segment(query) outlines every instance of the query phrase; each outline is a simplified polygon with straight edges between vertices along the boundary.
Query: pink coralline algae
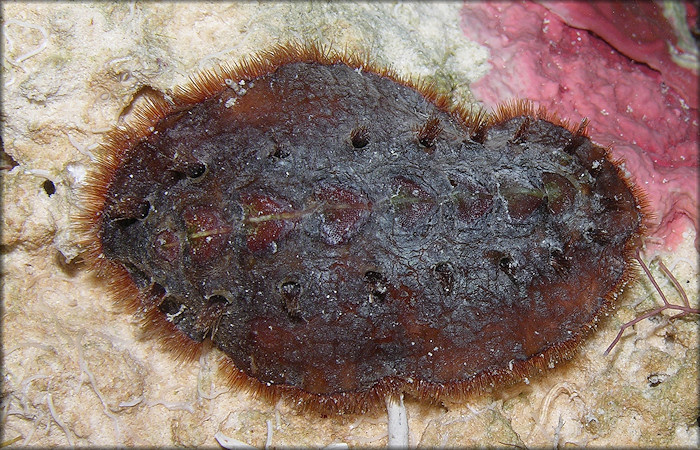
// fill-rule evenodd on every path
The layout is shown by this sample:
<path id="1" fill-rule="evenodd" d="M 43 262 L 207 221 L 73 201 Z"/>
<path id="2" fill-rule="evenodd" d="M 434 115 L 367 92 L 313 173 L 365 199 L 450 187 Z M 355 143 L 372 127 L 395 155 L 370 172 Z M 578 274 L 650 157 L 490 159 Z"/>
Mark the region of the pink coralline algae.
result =
<path id="1" fill-rule="evenodd" d="M 661 74 L 663 80 L 682 97 L 691 108 L 698 108 L 697 61 L 691 53 L 698 54 L 689 31 L 686 35 L 678 29 L 684 27 L 686 23 L 679 23 L 675 26 L 664 15 L 660 6 L 654 2 L 614 2 L 548 2 L 542 4 L 570 26 L 591 31 L 624 55 L 637 62 L 643 63 Z M 688 23 L 697 12 L 692 4 L 688 2 Z"/>
<path id="2" fill-rule="evenodd" d="M 676 65 L 669 55 L 663 56 L 661 50 L 672 37 L 667 24 L 650 3 L 636 10 L 624 2 L 598 3 L 547 3 L 546 7 L 532 3 L 466 3 L 462 11 L 462 28 L 465 36 L 490 48 L 493 70 L 471 86 L 476 97 L 491 108 L 508 97 L 527 97 L 560 114 L 575 112 L 591 120 L 590 135 L 600 145 L 612 147 L 613 156 L 626 160 L 625 168 L 636 182 L 647 192 L 651 210 L 657 219 L 647 245 L 662 244 L 672 250 L 682 239 L 682 232 L 690 225 L 698 228 L 697 196 L 698 188 L 698 151 L 697 72 Z M 631 24 L 638 26 L 636 38 L 632 38 Z M 696 10 L 688 5 L 688 17 L 694 17 Z M 657 70 L 658 63 L 665 66 Z"/>

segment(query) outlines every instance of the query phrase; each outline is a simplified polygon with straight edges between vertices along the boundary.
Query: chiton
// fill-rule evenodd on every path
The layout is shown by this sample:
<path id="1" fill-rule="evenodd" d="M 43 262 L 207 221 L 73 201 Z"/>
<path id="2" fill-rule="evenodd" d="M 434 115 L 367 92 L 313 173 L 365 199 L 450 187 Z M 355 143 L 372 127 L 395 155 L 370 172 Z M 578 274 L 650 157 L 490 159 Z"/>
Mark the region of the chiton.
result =
<path id="1" fill-rule="evenodd" d="M 643 197 L 604 149 L 590 141 L 583 124 L 574 127 L 526 101 L 509 102 L 490 114 L 476 113 L 449 100 L 427 84 L 409 80 L 358 58 L 310 46 L 289 45 L 204 73 L 170 95 L 149 91 L 132 122 L 111 132 L 83 190 L 83 209 L 76 223 L 85 237 L 86 259 L 101 274 L 110 278 L 120 301 L 141 314 L 147 327 L 175 348 L 192 356 L 206 339 L 224 353 L 224 366 L 232 385 L 323 412 L 361 412 L 379 404 L 386 395 L 403 392 L 425 399 L 457 398 L 495 383 L 513 381 L 570 355 L 632 275 L 630 262 L 644 229 Z"/>

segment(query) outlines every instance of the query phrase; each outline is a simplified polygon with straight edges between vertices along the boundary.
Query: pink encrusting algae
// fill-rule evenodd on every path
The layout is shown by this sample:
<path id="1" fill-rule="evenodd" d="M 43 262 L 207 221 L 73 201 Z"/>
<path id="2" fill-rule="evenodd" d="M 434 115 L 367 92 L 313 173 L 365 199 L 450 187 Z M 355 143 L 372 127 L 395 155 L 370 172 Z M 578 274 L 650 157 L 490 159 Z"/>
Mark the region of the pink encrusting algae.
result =
<path id="1" fill-rule="evenodd" d="M 467 3 L 462 8 L 462 28 L 466 37 L 489 47 L 493 70 L 471 86 L 473 94 L 488 107 L 493 107 L 504 99 L 516 97 L 529 98 L 558 114 L 576 120 L 574 114 L 591 119 L 589 130 L 592 139 L 603 146 L 611 146 L 613 157 L 625 159 L 625 169 L 631 174 L 634 181 L 646 191 L 655 220 L 647 244 L 648 249 L 661 244 L 671 251 L 683 240 L 682 235 L 689 225 L 698 228 L 697 194 L 698 190 L 698 119 L 697 90 L 677 92 L 667 73 L 657 71 L 624 55 L 595 34 L 569 25 L 559 16 L 541 5 L 532 3 Z M 697 86 L 697 72 L 684 69 L 692 79 L 687 85 Z M 646 33 L 664 29 L 657 23 L 652 23 Z M 625 42 L 625 51 L 629 50 L 630 42 Z M 690 6 L 689 15 L 696 14 Z"/>
<path id="2" fill-rule="evenodd" d="M 697 108 L 698 85 L 696 76 L 697 54 L 696 43 L 689 28 L 694 26 L 697 20 L 697 10 L 691 2 L 679 2 L 674 5 L 661 5 L 656 1 L 634 2 L 604 1 L 590 2 L 540 2 L 548 10 L 554 13 L 570 26 L 591 31 L 624 55 L 637 62 L 643 63 L 660 73 L 665 83 L 681 95 L 691 108 Z"/>

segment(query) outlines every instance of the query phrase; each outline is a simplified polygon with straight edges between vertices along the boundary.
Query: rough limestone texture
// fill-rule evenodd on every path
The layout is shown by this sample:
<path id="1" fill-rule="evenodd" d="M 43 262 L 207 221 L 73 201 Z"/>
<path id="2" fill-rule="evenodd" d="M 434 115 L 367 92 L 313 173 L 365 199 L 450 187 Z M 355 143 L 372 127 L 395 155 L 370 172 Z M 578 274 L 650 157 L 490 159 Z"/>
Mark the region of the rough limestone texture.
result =
<path id="1" fill-rule="evenodd" d="M 400 73 L 428 76 L 460 102 L 473 100 L 467 86 L 488 74 L 488 51 L 463 38 L 458 25 L 459 4 L 326 4 L 293 2 L 264 4 L 105 3 L 87 4 L 3 4 L 3 126 L 2 195 L 3 392 L 2 411 L 3 444 L 44 446 L 67 445 L 217 445 L 216 434 L 256 446 L 322 446 L 340 442 L 353 446 L 383 446 L 387 442 L 386 413 L 361 416 L 322 417 L 296 412 L 284 404 L 272 405 L 226 389 L 216 374 L 215 352 L 205 352 L 200 360 L 181 364 L 140 332 L 135 320 L 111 304 L 106 281 L 95 278 L 79 260 L 80 251 L 70 230 L 70 215 L 75 212 L 75 193 L 95 148 L 142 85 L 164 90 L 186 81 L 188 75 L 218 62 L 232 60 L 275 43 L 296 39 L 311 39 L 351 49 L 367 49 L 379 64 L 393 65 Z M 666 314 L 645 320 L 630 328 L 610 356 L 602 355 L 622 324 L 660 304 L 650 282 L 643 280 L 628 289 L 616 308 L 570 362 L 507 388 L 500 387 L 462 404 L 430 405 L 406 400 L 412 446 L 511 445 L 688 446 L 698 442 L 698 316 L 669 321 Z M 692 244 L 695 234 L 688 230 L 678 251 L 661 256 L 697 305 L 697 254 Z M 673 303 L 681 300 L 654 263 L 652 271 Z"/>

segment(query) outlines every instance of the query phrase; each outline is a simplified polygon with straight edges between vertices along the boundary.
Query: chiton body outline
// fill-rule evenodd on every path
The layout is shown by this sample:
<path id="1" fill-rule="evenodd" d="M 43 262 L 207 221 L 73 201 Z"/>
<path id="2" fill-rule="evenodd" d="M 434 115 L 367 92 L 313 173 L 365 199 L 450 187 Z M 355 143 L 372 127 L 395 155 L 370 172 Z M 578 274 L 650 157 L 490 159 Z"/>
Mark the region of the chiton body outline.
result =
<path id="1" fill-rule="evenodd" d="M 420 177 L 387 172 L 389 193 L 384 199 L 353 186 L 330 182 L 313 188 L 304 203 L 262 193 L 259 188 L 236 193 L 238 201 L 230 208 L 215 208 L 208 204 L 183 208 L 181 227 L 160 223 L 151 254 L 169 263 L 183 258 L 199 265 L 206 279 L 207 264 L 236 232 L 241 235 L 240 246 L 251 255 L 274 254 L 284 237 L 302 227 L 331 250 L 344 246 L 367 228 L 368 218 L 382 202 L 395 220 L 391 227 L 410 237 L 448 203 L 451 216 L 461 218 L 465 229 L 494 207 L 493 189 L 497 189 L 501 207 L 513 221 L 526 221 L 541 212 L 555 216 L 580 205 L 580 191 L 599 189 L 596 194 L 608 203 L 617 194 L 627 198 L 617 208 L 630 215 L 630 224 L 612 219 L 585 240 L 606 242 L 615 237 L 600 235 L 619 227 L 625 238 L 615 244 L 620 249 L 613 283 L 597 296 L 595 309 L 565 340 L 527 350 L 528 358 L 511 359 L 459 379 L 425 380 L 410 374 L 386 375 L 359 385 L 350 380 L 329 387 L 321 374 L 308 390 L 272 378 L 259 380 L 253 374 L 260 364 L 252 360 L 243 371 L 223 355 L 221 364 L 231 386 L 245 389 L 274 401 L 282 397 L 302 407 L 323 412 L 358 413 L 382 404 L 387 395 L 405 392 L 427 400 L 450 398 L 456 400 L 494 385 L 515 381 L 572 356 L 578 344 L 635 274 L 631 262 L 645 230 L 646 210 L 644 195 L 623 174 L 606 149 L 594 145 L 587 136 L 585 120 L 577 127 L 523 100 L 506 103 L 490 115 L 458 105 L 426 83 L 401 77 L 389 69 L 374 67 L 368 59 L 337 52 L 314 45 L 287 44 L 253 56 L 237 64 L 204 72 L 169 96 L 148 90 L 144 102 L 133 110 L 134 122 L 111 131 L 81 193 L 83 209 L 75 220 L 86 251 L 84 257 L 97 273 L 109 279 L 118 302 L 141 315 L 147 330 L 182 357 L 191 358 L 199 354 L 202 340 L 221 334 L 221 319 L 242 294 L 220 289 L 208 290 L 205 304 L 186 323 L 179 319 L 188 307 L 183 300 L 166 299 L 167 283 L 153 281 L 140 265 L 141 256 L 132 258 L 107 241 L 127 226 L 143 223 L 164 205 L 153 197 L 117 195 L 114 187 L 137 173 L 120 173 L 126 161 L 147 150 L 160 154 L 154 143 L 204 103 L 216 102 L 222 115 L 252 98 L 256 84 L 278 84 L 273 75 L 287 70 L 333 77 L 334 68 L 386 81 L 426 102 L 424 120 L 411 126 L 412 133 L 405 133 L 419 159 L 450 149 L 440 139 L 517 147 L 533 136 L 562 145 L 557 154 L 574 153 L 585 146 L 587 183 L 544 170 L 539 186 L 514 182 L 507 173 L 496 180 L 491 192 L 484 186 L 475 186 L 473 180 L 461 180 L 457 170 L 449 180 L 448 195 L 434 196 L 430 186 L 421 183 Z M 181 181 L 201 186 L 217 165 L 210 161 L 204 163 L 177 149 L 166 157 L 172 164 L 169 181 L 159 181 L 172 186 Z M 280 297 L 275 307 L 286 313 L 294 328 L 314 319 L 299 304 L 299 294 L 310 290 L 291 275 L 274 281 Z M 362 284 L 368 304 L 398 299 L 400 290 L 380 267 L 362 267 Z M 455 290 L 467 290 L 464 272 L 454 272 L 458 261 L 435 260 L 428 266 L 435 281 L 436 297 L 452 295 Z M 360 118 L 343 132 L 347 151 L 365 152 L 374 140 L 371 122 Z M 496 251 L 482 255 L 494 263 L 500 276 L 518 283 L 520 259 L 511 254 Z M 565 269 L 571 259 L 562 248 L 548 256 L 554 271 Z M 269 158 L 284 159 L 293 149 L 275 143 L 266 147 Z M 602 194 L 607 186 L 596 188 L 596 175 L 602 171 L 616 191 L 609 198 Z M 272 101 L 250 116 L 258 120 L 275 107 Z M 451 350 L 436 345 L 434 352 Z M 240 221 L 233 223 L 230 218 L 238 214 Z M 329 80 L 300 80 L 321 83 Z M 353 387 L 343 391 L 343 383 Z M 313 225 L 298 225 L 307 220 Z M 562 164 L 570 164 L 568 155 Z"/>

